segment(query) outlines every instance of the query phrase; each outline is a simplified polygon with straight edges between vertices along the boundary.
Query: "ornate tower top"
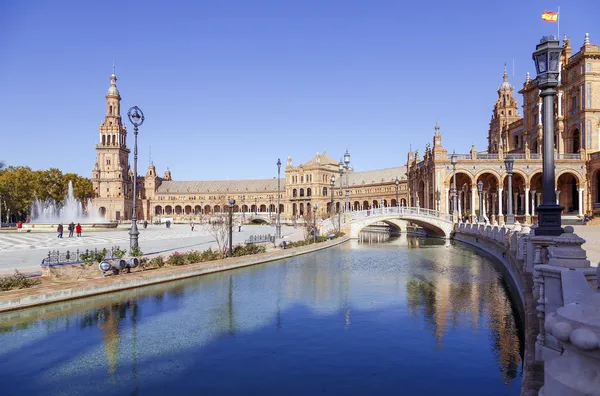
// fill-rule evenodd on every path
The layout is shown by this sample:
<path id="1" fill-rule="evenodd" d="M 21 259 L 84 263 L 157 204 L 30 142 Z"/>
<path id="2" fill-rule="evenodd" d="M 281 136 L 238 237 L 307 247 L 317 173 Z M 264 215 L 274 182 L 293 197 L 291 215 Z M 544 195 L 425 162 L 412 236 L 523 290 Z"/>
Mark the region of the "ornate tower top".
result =
<path id="1" fill-rule="evenodd" d="M 111 82 L 107 93 L 107 99 L 110 95 L 112 97 L 117 97 L 121 100 L 120 95 L 116 85 L 117 78 L 115 72 L 115 66 L 113 61 L 113 66 L 112 73 L 110 77 Z"/>
<path id="2" fill-rule="evenodd" d="M 171 181 L 172 179 L 171 173 L 168 167 L 167 167 L 165 172 L 164 174 L 164 178 L 162 178 L 166 181 Z"/>

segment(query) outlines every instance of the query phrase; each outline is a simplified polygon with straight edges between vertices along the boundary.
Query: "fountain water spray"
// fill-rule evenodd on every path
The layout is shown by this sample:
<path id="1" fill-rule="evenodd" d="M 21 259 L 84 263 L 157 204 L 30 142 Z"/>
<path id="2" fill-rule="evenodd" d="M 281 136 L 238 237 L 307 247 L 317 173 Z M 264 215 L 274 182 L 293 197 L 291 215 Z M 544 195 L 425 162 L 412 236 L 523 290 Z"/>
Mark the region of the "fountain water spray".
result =
<path id="1" fill-rule="evenodd" d="M 75 198 L 73 192 L 73 186 L 71 181 L 69 181 L 68 188 L 68 193 L 62 206 L 53 200 L 42 201 L 36 198 L 32 205 L 32 219 L 31 223 L 36 224 L 47 224 L 68 223 L 72 222 L 77 223 L 103 223 L 108 222 L 100 214 L 97 210 L 93 209 L 91 200 L 88 200 L 86 205 L 87 211 L 83 210 L 82 202 Z"/>

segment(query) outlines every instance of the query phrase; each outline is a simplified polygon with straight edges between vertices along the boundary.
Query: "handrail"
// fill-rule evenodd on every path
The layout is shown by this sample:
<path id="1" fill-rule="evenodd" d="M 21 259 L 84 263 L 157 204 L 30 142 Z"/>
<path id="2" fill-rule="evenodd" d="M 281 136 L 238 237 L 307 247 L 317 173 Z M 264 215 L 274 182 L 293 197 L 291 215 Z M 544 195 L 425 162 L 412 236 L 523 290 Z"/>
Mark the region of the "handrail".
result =
<path id="1" fill-rule="evenodd" d="M 351 212 L 351 219 L 354 220 L 368 217 L 390 215 L 396 214 L 401 215 L 415 215 L 441 219 L 447 221 L 453 221 L 450 214 L 435 210 L 417 207 L 409 207 L 397 206 L 395 207 L 389 207 L 377 208 Z"/>

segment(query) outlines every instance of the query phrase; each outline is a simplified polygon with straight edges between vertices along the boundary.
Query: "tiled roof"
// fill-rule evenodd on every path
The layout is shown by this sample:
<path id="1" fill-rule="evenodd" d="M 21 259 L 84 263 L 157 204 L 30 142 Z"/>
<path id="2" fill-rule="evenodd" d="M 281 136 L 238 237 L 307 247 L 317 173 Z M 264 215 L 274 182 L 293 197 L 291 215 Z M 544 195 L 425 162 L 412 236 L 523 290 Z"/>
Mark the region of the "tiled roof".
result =
<path id="1" fill-rule="evenodd" d="M 303 164 L 301 164 L 305 167 L 319 166 L 332 165 L 337 167 L 339 162 L 330 157 L 326 152 L 322 154 L 317 153 L 317 155 L 310 160 Z"/>
<path id="2" fill-rule="evenodd" d="M 277 178 L 270 179 L 238 180 L 190 181 L 163 181 L 156 191 L 159 194 L 213 193 L 239 193 L 252 192 L 256 193 L 277 190 Z M 406 180 L 406 167 L 395 167 L 377 170 L 358 172 L 351 172 L 349 175 L 350 186 L 354 185 L 371 184 L 385 182 L 393 182 L 397 176 L 399 180 Z M 285 186 L 285 179 L 281 178 L 281 189 L 283 190 Z"/>
<path id="3" fill-rule="evenodd" d="M 202 181 L 163 181 L 156 191 L 160 194 L 175 193 L 210 193 L 217 192 L 224 193 L 229 192 L 234 193 L 254 192 L 273 191 L 277 191 L 277 178 L 270 179 L 240 180 L 224 180 Z M 283 189 L 285 185 L 285 179 L 281 179 L 281 188 Z"/>
<path id="4" fill-rule="evenodd" d="M 393 182 L 397 176 L 399 180 L 406 180 L 406 166 L 400 167 L 388 168 L 377 170 L 358 172 L 351 172 L 349 175 L 349 182 L 351 186 L 354 185 L 369 184 L 385 182 Z"/>

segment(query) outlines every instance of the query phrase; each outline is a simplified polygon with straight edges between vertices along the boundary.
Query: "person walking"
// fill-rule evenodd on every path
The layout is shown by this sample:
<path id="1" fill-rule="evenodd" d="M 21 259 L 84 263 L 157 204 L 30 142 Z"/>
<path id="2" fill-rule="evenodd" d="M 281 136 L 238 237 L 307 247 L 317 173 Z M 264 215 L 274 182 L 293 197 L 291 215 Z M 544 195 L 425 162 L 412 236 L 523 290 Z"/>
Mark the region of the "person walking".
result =
<path id="1" fill-rule="evenodd" d="M 82 230 L 82 226 L 78 223 L 75 228 L 76 235 L 77 237 L 81 237 Z"/>
<path id="2" fill-rule="evenodd" d="M 22 221 L 19 221 L 17 224 L 17 230 L 18 232 L 22 232 L 22 228 L 23 224 Z"/>
<path id="3" fill-rule="evenodd" d="M 192 221 L 190 221 L 190 225 L 192 233 L 194 230 L 194 222 Z"/>
<path id="4" fill-rule="evenodd" d="M 69 233 L 69 238 L 74 236 L 73 235 L 73 234 L 75 230 L 75 224 L 72 222 L 71 222 L 68 227 Z"/>
<path id="5" fill-rule="evenodd" d="M 145 219 L 143 225 L 145 230 L 146 229 L 148 225 L 148 221 L 146 220 Z"/>
<path id="6" fill-rule="evenodd" d="M 63 234 L 63 225 L 61 224 L 59 224 L 57 228 L 58 238 L 62 238 Z"/>

